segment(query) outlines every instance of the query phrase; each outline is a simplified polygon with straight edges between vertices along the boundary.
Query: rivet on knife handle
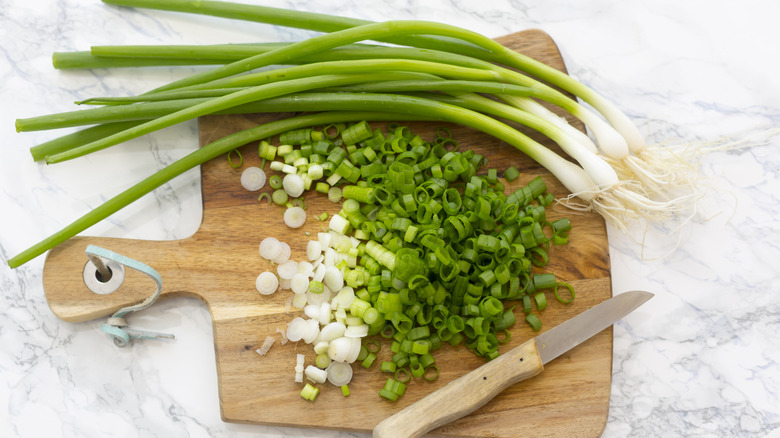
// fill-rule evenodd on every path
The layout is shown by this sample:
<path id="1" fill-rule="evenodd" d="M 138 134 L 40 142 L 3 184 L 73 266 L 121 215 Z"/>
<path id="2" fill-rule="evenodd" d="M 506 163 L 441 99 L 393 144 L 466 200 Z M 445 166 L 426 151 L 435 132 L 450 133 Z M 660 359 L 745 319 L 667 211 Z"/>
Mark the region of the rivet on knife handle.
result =
<path id="1" fill-rule="evenodd" d="M 502 391 L 513 384 L 536 375 L 543 371 L 543 365 L 537 347 L 535 339 L 531 339 L 520 346 L 488 362 L 471 372 L 459 378 L 402 410 L 378 424 L 373 431 L 373 438 L 407 438 L 418 437 L 431 430 L 465 416 L 487 403 Z"/>

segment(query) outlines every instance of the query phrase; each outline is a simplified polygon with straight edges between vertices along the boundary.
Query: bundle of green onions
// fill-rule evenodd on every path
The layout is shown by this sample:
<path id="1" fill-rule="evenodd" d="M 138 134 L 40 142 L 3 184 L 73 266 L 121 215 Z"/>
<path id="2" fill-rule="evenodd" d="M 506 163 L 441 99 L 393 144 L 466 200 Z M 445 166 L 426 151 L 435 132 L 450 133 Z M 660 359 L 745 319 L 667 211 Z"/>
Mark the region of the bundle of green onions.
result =
<path id="1" fill-rule="evenodd" d="M 449 25 L 420 21 L 390 21 L 380 23 L 219 1 L 161 0 L 103 0 L 110 4 L 197 13 L 310 29 L 327 33 L 294 43 L 218 46 L 96 47 L 90 52 L 56 53 L 53 60 L 58 68 L 118 67 L 156 65 L 223 64 L 132 98 L 98 97 L 80 102 L 99 106 L 91 109 L 16 120 L 18 132 L 95 125 L 30 148 L 34 159 L 54 163 L 76 158 L 200 116 L 211 114 L 296 111 L 314 113 L 269 123 L 217 140 L 161 170 L 113 198 L 61 230 L 9 260 L 10 267 L 19 266 L 81 232 L 183 172 L 246 143 L 307 126 L 363 120 L 375 121 L 436 120 L 469 126 L 509 143 L 545 167 L 581 202 L 582 208 L 596 211 L 618 227 L 637 217 L 662 219 L 686 207 L 687 198 L 672 196 L 668 189 L 678 176 L 664 164 L 659 172 L 648 159 L 640 133 L 620 110 L 589 88 L 560 71 L 511 50 L 482 35 Z M 561 156 L 510 126 L 512 122 L 540 132 L 558 144 L 568 157 Z M 587 125 L 595 141 L 568 125 L 539 102 L 561 108 Z M 586 102 L 595 112 L 558 90 L 569 92 Z M 370 40 L 396 44 L 401 46 L 369 45 L 362 42 Z"/>

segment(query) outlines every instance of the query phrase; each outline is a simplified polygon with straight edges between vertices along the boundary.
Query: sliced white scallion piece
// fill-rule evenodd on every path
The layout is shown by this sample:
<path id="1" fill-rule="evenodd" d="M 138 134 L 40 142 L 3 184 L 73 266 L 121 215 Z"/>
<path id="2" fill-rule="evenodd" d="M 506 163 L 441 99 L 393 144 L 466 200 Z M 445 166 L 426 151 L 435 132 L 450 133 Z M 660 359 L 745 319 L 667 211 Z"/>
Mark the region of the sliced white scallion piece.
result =
<path id="1" fill-rule="evenodd" d="M 320 333 L 319 324 L 317 320 L 310 319 L 306 321 L 306 331 L 303 336 L 302 340 L 308 344 L 313 343 L 318 337 Z"/>
<path id="2" fill-rule="evenodd" d="M 349 309 L 350 305 L 351 305 L 355 298 L 355 293 L 353 287 L 345 286 L 340 289 L 333 301 L 337 309 L 340 308 L 345 309 Z"/>
<path id="3" fill-rule="evenodd" d="M 333 291 L 340 291 L 344 286 L 344 278 L 342 273 L 339 269 L 334 266 L 328 266 L 325 275 L 323 279 L 324 284 L 328 287 Z"/>
<path id="4" fill-rule="evenodd" d="M 318 180 L 323 177 L 324 170 L 322 166 L 319 164 L 314 163 L 309 166 L 307 170 L 307 175 L 313 180 Z"/>
<path id="5" fill-rule="evenodd" d="M 290 290 L 291 288 L 291 280 L 289 279 L 280 278 L 279 283 L 280 281 L 279 288 L 281 290 Z"/>
<path id="6" fill-rule="evenodd" d="M 347 356 L 346 361 L 348 363 L 352 363 L 356 361 L 361 349 L 362 344 L 362 340 L 359 338 L 344 338 L 350 340 L 350 350 Z"/>
<path id="7" fill-rule="evenodd" d="M 291 197 L 297 198 L 303 193 L 304 189 L 304 182 L 302 178 L 298 175 L 294 173 L 288 173 L 283 179 L 283 188 L 287 194 Z"/>
<path id="8" fill-rule="evenodd" d="M 320 306 L 319 317 L 318 319 L 320 324 L 323 326 L 325 326 L 331 322 L 332 318 L 330 307 L 330 303 L 326 302 L 322 302 Z"/>
<path id="9" fill-rule="evenodd" d="M 307 378 L 311 381 L 315 383 L 324 383 L 328 376 L 328 372 L 313 365 L 310 365 L 305 368 L 305 374 Z"/>
<path id="10" fill-rule="evenodd" d="M 292 308 L 292 302 L 295 295 L 296 294 L 291 294 L 285 302 L 285 313 L 289 314 Z"/>
<path id="11" fill-rule="evenodd" d="M 319 264 L 315 270 L 312 279 L 316 281 L 323 282 L 325 274 L 326 274 L 327 270 L 327 266 L 324 264 Z"/>
<path id="12" fill-rule="evenodd" d="M 359 239 L 353 236 L 354 237 L 349 237 L 350 243 L 351 241 L 352 247 L 353 249 L 357 249 L 361 242 Z"/>
<path id="13" fill-rule="evenodd" d="M 323 327 L 320 333 L 320 341 L 330 342 L 334 340 L 343 336 L 346 330 L 346 326 L 340 322 L 331 322 Z"/>
<path id="14" fill-rule="evenodd" d="M 358 325 L 363 324 L 363 318 L 351 314 L 347 317 L 347 321 L 346 324 L 349 325 Z"/>
<path id="15" fill-rule="evenodd" d="M 330 247 L 331 240 L 331 236 L 330 233 L 324 232 L 319 232 L 317 235 L 318 240 L 322 246 L 323 251 L 324 250 Z"/>
<path id="16" fill-rule="evenodd" d="M 344 337 L 355 338 L 359 338 L 366 337 L 368 334 L 369 326 L 366 324 L 361 324 L 357 325 L 348 325 L 344 333 Z"/>
<path id="17" fill-rule="evenodd" d="M 329 343 L 329 348 L 328 352 L 329 356 L 333 361 L 351 363 L 355 361 L 360 351 L 361 345 L 361 338 L 356 338 L 341 337 L 335 339 Z"/>
<path id="18" fill-rule="evenodd" d="M 288 340 L 293 342 L 297 342 L 302 339 L 306 331 L 306 320 L 300 317 L 296 317 L 288 323 L 286 334 L 287 333 Z"/>
<path id="19" fill-rule="evenodd" d="M 289 260 L 291 255 L 291 249 L 289 245 L 285 242 L 280 242 L 281 250 L 278 256 L 272 260 L 273 262 L 279 264 L 283 263 Z"/>
<path id="20" fill-rule="evenodd" d="M 329 342 L 325 341 L 318 341 L 314 346 L 314 352 L 317 354 L 327 353 L 328 349 L 328 346 Z"/>
<path id="21" fill-rule="evenodd" d="M 336 362 L 346 362 L 351 348 L 351 343 L 350 338 L 340 337 L 330 341 L 329 345 L 328 354 L 331 359 Z"/>
<path id="22" fill-rule="evenodd" d="M 288 341 L 285 330 L 277 327 L 276 330 L 281 336 L 281 342 L 280 340 L 281 345 L 285 345 Z"/>
<path id="23" fill-rule="evenodd" d="M 265 172 L 261 168 L 257 167 L 248 167 L 242 172 L 241 179 L 241 183 L 244 189 L 251 191 L 257 191 L 261 189 L 265 186 L 267 178 Z"/>
<path id="24" fill-rule="evenodd" d="M 322 243 L 316 240 L 310 240 L 307 245 L 307 256 L 308 260 L 313 262 L 319 258 L 322 254 L 323 246 L 322 248 Z"/>
<path id="25" fill-rule="evenodd" d="M 314 270 L 313 264 L 307 261 L 302 261 L 298 262 L 298 273 L 304 274 L 305 275 L 310 278 L 313 274 Z"/>
<path id="26" fill-rule="evenodd" d="M 334 314 L 334 318 L 339 322 L 346 325 L 346 317 L 347 319 L 346 310 L 343 308 L 337 308 Z M 333 301 L 333 305 L 335 306 L 337 302 Z"/>
<path id="27" fill-rule="evenodd" d="M 304 354 L 297 354 L 297 360 L 296 365 L 294 369 L 295 373 L 295 383 L 302 383 L 304 374 Z"/>
<path id="28" fill-rule="evenodd" d="M 316 305 L 312 305 L 311 302 L 304 307 L 304 314 L 310 318 L 311 319 L 315 319 L 319 320 L 320 316 L 320 312 L 321 306 Z"/>
<path id="29" fill-rule="evenodd" d="M 263 344 L 260 348 L 256 350 L 257 353 L 262 356 L 266 355 L 274 343 L 275 342 L 275 338 L 268 336 L 265 340 Z"/>
<path id="30" fill-rule="evenodd" d="M 326 248 L 324 255 L 324 259 L 323 263 L 327 266 L 334 266 L 338 263 L 339 259 L 339 254 L 335 249 L 331 248 Z"/>
<path id="31" fill-rule="evenodd" d="M 300 273 L 296 273 L 291 280 L 291 288 L 295 294 L 304 294 L 308 291 L 309 285 L 309 279 L 307 275 Z"/>
<path id="32" fill-rule="evenodd" d="M 284 213 L 284 221 L 287 226 L 291 228 L 299 228 L 305 224 L 307 216 L 305 211 L 302 207 L 294 206 L 286 209 Z"/>
<path id="33" fill-rule="evenodd" d="M 297 308 L 299 309 L 303 309 L 306 305 L 308 301 L 308 294 L 293 294 L 292 297 L 292 306 Z"/>
<path id="34" fill-rule="evenodd" d="M 310 291 L 306 294 L 307 296 L 307 300 L 308 304 L 322 306 L 320 305 L 326 304 L 330 307 L 330 299 L 332 294 L 329 288 L 323 286 L 323 293 L 314 293 Z"/>
<path id="35" fill-rule="evenodd" d="M 315 359 L 315 365 L 319 368 L 325 370 L 330 365 L 331 361 L 327 353 L 327 351 L 324 351 L 326 352 L 317 355 Z"/>
<path id="36" fill-rule="evenodd" d="M 276 292 L 279 287 L 279 281 L 277 277 L 271 272 L 266 271 L 258 275 L 256 282 L 256 288 L 259 293 L 263 295 L 270 295 Z"/>
<path id="37" fill-rule="evenodd" d="M 330 230 L 331 237 L 331 245 L 336 251 L 340 253 L 344 253 L 348 252 L 351 248 L 356 248 L 359 243 L 355 243 L 355 240 L 341 233 L 334 230 Z"/>
<path id="38" fill-rule="evenodd" d="M 340 362 L 331 362 L 327 369 L 327 380 L 332 384 L 339 387 L 346 385 L 350 382 L 353 376 L 353 370 L 351 364 Z"/>
<path id="39" fill-rule="evenodd" d="M 279 240 L 273 237 L 267 237 L 260 242 L 259 248 L 259 252 L 262 257 L 268 260 L 272 260 L 276 258 L 282 250 L 281 244 Z"/>
<path id="40" fill-rule="evenodd" d="M 277 272 L 280 278 L 289 280 L 293 278 L 297 272 L 298 265 L 294 260 L 289 260 L 283 263 L 282 263 L 277 266 Z"/>
<path id="41" fill-rule="evenodd" d="M 360 316 L 349 315 L 344 323 L 348 327 L 350 326 L 363 324 L 363 320 Z"/>
<path id="42" fill-rule="evenodd" d="M 350 226 L 350 222 L 342 216 L 338 214 L 334 214 L 331 218 L 328 228 L 341 234 L 346 234 L 348 231 Z"/>
<path id="43" fill-rule="evenodd" d="M 281 170 L 283 173 L 290 174 L 295 174 L 297 173 L 297 169 L 294 166 L 286 164 L 282 166 Z"/>

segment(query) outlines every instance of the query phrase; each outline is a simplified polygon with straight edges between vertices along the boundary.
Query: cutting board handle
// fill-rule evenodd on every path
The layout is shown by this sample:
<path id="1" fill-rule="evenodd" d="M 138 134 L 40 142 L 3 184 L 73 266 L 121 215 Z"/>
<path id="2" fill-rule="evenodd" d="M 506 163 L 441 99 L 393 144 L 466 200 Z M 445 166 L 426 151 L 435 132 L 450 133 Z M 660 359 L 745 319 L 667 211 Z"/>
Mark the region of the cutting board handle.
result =
<path id="1" fill-rule="evenodd" d="M 61 319 L 70 322 L 79 322 L 109 316 L 122 308 L 140 303 L 155 292 L 156 286 L 148 276 L 133 269 L 124 269 L 124 277 L 115 291 L 107 294 L 93 292 L 85 282 L 85 267 L 89 260 L 85 252 L 87 246 L 94 245 L 143 263 L 153 268 L 165 279 L 160 297 L 175 295 L 184 295 L 199 296 L 186 275 L 186 263 L 177 262 L 188 252 L 186 240 L 170 241 L 146 241 L 126 239 L 89 237 L 76 237 L 50 251 L 45 260 L 43 271 L 44 294 L 53 313 Z"/>

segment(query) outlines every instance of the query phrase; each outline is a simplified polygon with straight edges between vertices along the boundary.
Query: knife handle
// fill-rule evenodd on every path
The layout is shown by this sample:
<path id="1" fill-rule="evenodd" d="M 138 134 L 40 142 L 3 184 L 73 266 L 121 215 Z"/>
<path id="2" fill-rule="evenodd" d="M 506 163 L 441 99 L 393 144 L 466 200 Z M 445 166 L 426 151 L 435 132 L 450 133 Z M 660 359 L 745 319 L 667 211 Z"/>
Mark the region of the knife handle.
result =
<path id="1" fill-rule="evenodd" d="M 373 438 L 409 438 L 418 437 L 431 430 L 467 415 L 482 406 L 512 384 L 532 377 L 544 370 L 535 339 L 532 338 L 521 345 L 503 354 L 441 388 L 379 423 L 373 430 Z"/>

